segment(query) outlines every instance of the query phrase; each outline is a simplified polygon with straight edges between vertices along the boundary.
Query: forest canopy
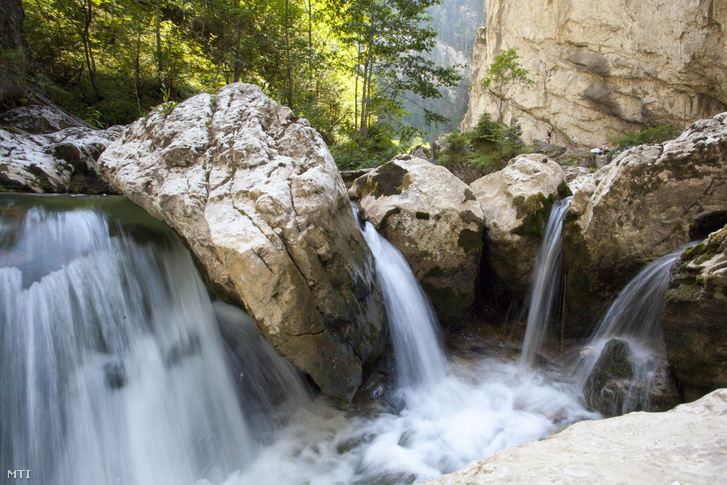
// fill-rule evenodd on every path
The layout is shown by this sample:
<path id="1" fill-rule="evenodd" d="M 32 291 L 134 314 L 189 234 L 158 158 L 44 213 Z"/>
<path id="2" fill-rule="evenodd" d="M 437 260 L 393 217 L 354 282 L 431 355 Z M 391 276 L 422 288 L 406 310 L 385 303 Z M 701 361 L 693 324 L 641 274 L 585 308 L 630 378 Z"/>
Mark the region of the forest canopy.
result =
<path id="1" fill-rule="evenodd" d="M 436 35 L 425 10 L 442 0 L 23 0 L 27 41 L 36 76 L 62 107 L 99 126 L 129 123 L 163 102 L 173 103 L 202 92 L 213 92 L 226 83 L 241 81 L 258 85 L 273 99 L 292 108 L 297 115 L 308 118 L 331 146 L 343 166 L 372 165 L 387 158 L 415 138 L 416 131 L 400 122 L 406 112 L 400 98 L 406 91 L 422 98 L 439 98 L 439 87 L 456 85 L 458 78 L 453 69 L 440 67 L 423 55 L 433 48 Z M 427 121 L 440 122 L 444 119 L 435 113 L 426 112 Z"/>

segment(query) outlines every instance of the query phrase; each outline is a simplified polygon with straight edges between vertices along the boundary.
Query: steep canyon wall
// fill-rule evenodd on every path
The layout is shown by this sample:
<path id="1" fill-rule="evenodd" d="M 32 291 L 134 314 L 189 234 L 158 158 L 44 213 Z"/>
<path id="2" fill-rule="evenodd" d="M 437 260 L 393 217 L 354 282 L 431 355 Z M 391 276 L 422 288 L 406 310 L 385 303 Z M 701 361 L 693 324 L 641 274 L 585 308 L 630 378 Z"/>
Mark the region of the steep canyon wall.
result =
<path id="1" fill-rule="evenodd" d="M 645 2 L 634 0 L 547 0 L 524 2 L 513 0 L 484 0 L 487 17 L 486 27 L 481 28 L 474 49 L 472 88 L 468 110 L 462 125 L 462 131 L 471 130 L 485 110 L 497 117 L 497 105 L 480 85 L 486 69 L 496 54 L 505 49 L 517 47 L 523 66 L 529 70 L 536 85 L 525 90 L 514 88 L 508 93 L 504 119 L 507 123 L 515 115 L 523 127 L 525 142 L 545 138 L 547 131 L 552 131 L 555 143 L 566 143 L 575 135 L 581 144 L 599 146 L 606 138 L 662 124 L 673 123 L 680 130 L 693 121 L 727 110 L 727 0 L 652 0 Z"/>

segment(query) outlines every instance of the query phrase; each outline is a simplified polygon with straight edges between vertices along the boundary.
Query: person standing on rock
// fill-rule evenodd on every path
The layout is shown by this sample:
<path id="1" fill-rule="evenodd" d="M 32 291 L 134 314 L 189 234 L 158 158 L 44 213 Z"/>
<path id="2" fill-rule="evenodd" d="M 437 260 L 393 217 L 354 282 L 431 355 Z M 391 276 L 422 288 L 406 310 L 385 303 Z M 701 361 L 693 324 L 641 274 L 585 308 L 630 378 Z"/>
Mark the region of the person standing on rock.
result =
<path id="1" fill-rule="evenodd" d="M 549 131 L 548 130 L 546 140 L 547 144 L 551 145 L 551 132 Z"/>
<path id="2" fill-rule="evenodd" d="M 577 149 L 577 140 L 575 136 L 573 136 L 572 139 L 573 144 L 573 148 L 574 150 Z"/>

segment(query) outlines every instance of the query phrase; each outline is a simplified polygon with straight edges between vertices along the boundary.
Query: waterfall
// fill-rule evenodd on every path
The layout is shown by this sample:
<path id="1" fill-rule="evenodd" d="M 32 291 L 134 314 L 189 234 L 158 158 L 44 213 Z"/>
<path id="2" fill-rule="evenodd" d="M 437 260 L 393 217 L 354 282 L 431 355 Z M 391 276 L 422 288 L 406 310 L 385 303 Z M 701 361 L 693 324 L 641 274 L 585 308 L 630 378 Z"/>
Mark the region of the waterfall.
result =
<path id="1" fill-rule="evenodd" d="M 534 267 L 530 292 L 526 330 L 520 361 L 521 370 L 533 367 L 537 353 L 541 350 L 551 316 L 553 306 L 560 287 L 562 252 L 561 240 L 563 219 L 569 207 L 571 198 L 569 197 L 553 204 L 541 246 Z"/>
<path id="2" fill-rule="evenodd" d="M 438 321 L 426 296 L 400 251 L 379 235 L 371 222 L 366 222 L 363 231 L 364 237 L 371 250 L 374 257 L 377 278 L 382 288 L 395 354 L 399 386 L 408 389 L 412 389 L 423 386 L 431 386 L 442 380 L 447 374 L 446 358 L 441 345 L 441 333 Z"/>
<path id="3" fill-rule="evenodd" d="M 651 386 L 657 367 L 666 361 L 665 355 L 666 351 L 660 324 L 664 296 L 668 288 L 671 272 L 683 252 L 683 248 L 656 260 L 639 272 L 622 291 L 599 322 L 589 342 L 583 351 L 574 371 L 578 387 L 583 390 L 591 377 L 597 364 L 607 351 L 612 351 L 616 344 L 625 347 L 623 351 L 631 367 L 631 387 L 621 408 L 614 410 L 615 415 L 639 409 L 649 410 L 648 390 Z"/>
<path id="4" fill-rule="evenodd" d="M 460 469 L 504 448 L 545 437 L 578 420 L 598 417 L 584 409 L 563 384 L 536 377 L 524 383 L 512 362 L 484 354 L 444 356 L 437 319 L 403 257 L 367 223 L 363 233 L 375 256 L 376 274 L 385 296 L 397 364 L 395 393 L 404 397 L 396 410 L 373 403 L 345 406 L 320 395 L 311 400 L 294 370 L 258 334 L 250 317 L 236 307 L 211 301 L 188 252 L 172 232 L 123 198 L 0 196 L 0 437 L 0 466 L 5 470 L 29 470 L 38 483 L 97 485 L 195 484 L 216 485 L 340 483 L 355 484 L 409 484 Z"/>
<path id="5" fill-rule="evenodd" d="M 259 445 L 245 417 L 246 409 L 230 373 L 211 301 L 189 254 L 176 237 L 130 203 L 120 198 L 46 198 L 47 207 L 22 207 L 26 200 L 21 196 L 0 198 L 2 213 L 0 221 L 0 377 L 3 393 L 0 403 L 0 468 L 4 470 L 27 469 L 39 483 L 68 484 L 195 484 L 202 478 L 218 481 L 251 461 Z M 98 207 L 113 207 L 129 224 L 121 225 Z M 61 206 L 90 206 L 85 209 L 70 210 Z M 256 367 L 248 362 L 240 372 L 247 372 Z"/>

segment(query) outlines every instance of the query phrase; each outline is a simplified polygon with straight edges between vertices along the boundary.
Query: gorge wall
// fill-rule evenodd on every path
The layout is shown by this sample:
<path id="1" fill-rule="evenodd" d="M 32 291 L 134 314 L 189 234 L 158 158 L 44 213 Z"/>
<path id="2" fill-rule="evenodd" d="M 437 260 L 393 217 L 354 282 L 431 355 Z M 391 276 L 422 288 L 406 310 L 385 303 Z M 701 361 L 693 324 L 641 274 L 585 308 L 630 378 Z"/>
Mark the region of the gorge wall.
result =
<path id="1" fill-rule="evenodd" d="M 584 145 L 600 146 L 607 138 L 661 124 L 674 123 L 679 131 L 694 121 L 727 110 L 727 0 L 656 0 L 648 2 L 629 0 L 550 0 L 538 2 L 519 2 L 515 0 L 484 0 L 487 17 L 486 28 L 481 28 L 474 46 L 472 88 L 468 110 L 462 125 L 462 132 L 472 129 L 485 110 L 498 117 L 495 101 L 480 85 L 486 69 L 496 54 L 505 49 L 517 47 L 523 66 L 529 70 L 535 85 L 523 91 L 515 87 L 508 93 L 504 120 L 508 123 L 514 115 L 521 122 L 526 142 L 544 138 L 550 129 L 556 143 L 566 143 L 574 136 Z"/>

